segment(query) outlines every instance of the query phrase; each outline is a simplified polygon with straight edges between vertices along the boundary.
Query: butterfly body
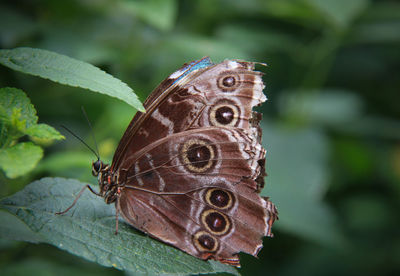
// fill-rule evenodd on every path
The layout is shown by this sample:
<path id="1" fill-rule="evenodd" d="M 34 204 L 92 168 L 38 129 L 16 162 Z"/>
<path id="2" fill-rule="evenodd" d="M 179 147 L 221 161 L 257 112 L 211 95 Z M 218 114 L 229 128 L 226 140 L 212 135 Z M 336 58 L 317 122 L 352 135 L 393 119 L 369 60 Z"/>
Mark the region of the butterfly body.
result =
<path id="1" fill-rule="evenodd" d="M 185 65 L 161 83 L 145 101 L 146 113 L 137 113 L 128 127 L 116 151 L 111 166 L 98 161 L 93 163 L 93 174 L 98 177 L 100 188 L 100 195 L 105 198 L 106 203 L 115 203 L 117 210 L 129 224 L 153 237 L 172 245 L 192 255 L 202 259 L 213 259 L 239 267 L 238 252 L 245 252 L 256 256 L 262 246 L 262 237 L 272 236 L 271 227 L 277 216 L 275 206 L 267 199 L 259 196 L 265 174 L 265 150 L 261 144 L 260 114 L 252 111 L 253 107 L 264 102 L 266 98 L 262 91 L 264 87 L 260 72 L 254 71 L 254 63 L 228 60 L 218 64 L 214 64 L 207 58 Z"/>

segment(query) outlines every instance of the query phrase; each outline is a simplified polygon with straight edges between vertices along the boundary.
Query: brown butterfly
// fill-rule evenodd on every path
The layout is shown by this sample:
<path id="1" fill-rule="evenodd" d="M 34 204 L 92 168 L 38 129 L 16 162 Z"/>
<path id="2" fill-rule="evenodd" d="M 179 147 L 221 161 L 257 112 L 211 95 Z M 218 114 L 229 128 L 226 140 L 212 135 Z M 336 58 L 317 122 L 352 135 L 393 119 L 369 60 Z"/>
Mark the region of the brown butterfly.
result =
<path id="1" fill-rule="evenodd" d="M 263 90 L 262 73 L 254 71 L 254 63 L 230 60 L 215 64 L 207 57 L 197 61 L 191 62 L 172 74 L 151 93 L 144 104 L 147 113 L 137 112 L 122 138 L 115 153 L 111 166 L 98 160 L 92 164 L 92 174 L 98 177 L 100 192 L 96 192 L 89 186 L 84 187 L 78 196 L 88 187 L 95 194 L 104 197 L 107 204 L 115 203 L 118 229 L 118 217 L 120 213 L 129 224 L 155 238 L 178 248 L 194 256 L 205 260 L 212 259 L 235 266 L 240 266 L 238 252 L 244 252 L 256 256 L 262 247 L 262 237 L 272 236 L 271 229 L 273 223 L 277 218 L 276 207 L 266 198 L 260 197 L 259 193 L 264 186 L 265 166 L 265 150 L 261 144 L 261 129 L 258 125 L 262 115 L 251 109 L 266 100 Z M 67 212 L 75 203 L 77 198 L 70 207 L 60 214 Z"/>

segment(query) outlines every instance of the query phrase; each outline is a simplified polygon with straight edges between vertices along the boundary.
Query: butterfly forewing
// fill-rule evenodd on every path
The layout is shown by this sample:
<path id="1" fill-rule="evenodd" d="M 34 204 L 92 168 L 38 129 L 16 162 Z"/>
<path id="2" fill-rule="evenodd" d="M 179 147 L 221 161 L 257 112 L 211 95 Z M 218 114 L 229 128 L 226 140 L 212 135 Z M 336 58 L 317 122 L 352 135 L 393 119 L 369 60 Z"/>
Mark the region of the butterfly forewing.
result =
<path id="1" fill-rule="evenodd" d="M 192 62 L 188 64 L 184 64 L 181 68 L 172 74 L 159 85 L 147 98 L 143 105 L 147 113 L 137 112 L 129 125 L 118 146 L 113 159 L 112 166 L 114 170 L 120 166 L 126 156 L 135 152 L 147 145 L 173 132 L 170 131 L 171 127 L 167 123 L 173 126 L 176 123 L 188 121 L 184 119 L 188 112 L 184 112 L 185 105 L 178 103 L 172 105 L 168 103 L 172 101 L 168 99 L 169 95 L 173 95 L 178 96 L 183 91 L 182 84 L 186 82 L 196 74 L 200 74 L 204 70 L 213 65 L 207 56 L 201 60 Z M 179 120 L 167 119 L 174 114 L 180 114 Z M 189 106 L 189 110 L 193 110 L 193 106 Z M 178 108 L 179 112 L 173 109 Z"/>

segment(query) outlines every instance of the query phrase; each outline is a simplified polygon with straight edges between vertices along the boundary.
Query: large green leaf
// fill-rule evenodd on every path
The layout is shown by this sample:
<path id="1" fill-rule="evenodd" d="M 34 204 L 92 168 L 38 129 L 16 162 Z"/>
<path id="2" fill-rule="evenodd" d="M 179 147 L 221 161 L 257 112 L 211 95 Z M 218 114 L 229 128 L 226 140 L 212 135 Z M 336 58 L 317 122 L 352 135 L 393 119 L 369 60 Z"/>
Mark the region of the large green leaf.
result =
<path id="1" fill-rule="evenodd" d="M 125 223 L 120 221 L 119 235 L 115 235 L 115 209 L 113 205 L 107 205 L 99 198 L 87 191 L 82 196 L 74 208 L 65 215 L 55 215 L 55 212 L 62 211 L 70 205 L 80 190 L 86 184 L 75 180 L 59 178 L 44 178 L 29 185 L 24 189 L 12 196 L 4 199 L 0 202 L 0 207 L 15 215 L 44 241 L 71 253 L 106 266 L 141 274 L 155 275 L 164 274 L 173 274 L 177 275 L 222 272 L 237 274 L 236 270 L 229 266 L 213 261 L 206 262 L 193 257 L 179 250 L 155 240 L 137 231 Z"/>
<path id="2" fill-rule="evenodd" d="M 5 49 L 0 50 L 0 63 L 15 70 L 40 77 L 71 86 L 84 88 L 118 98 L 133 106 L 140 111 L 145 111 L 137 96 L 133 92 L 131 88 L 121 81 L 92 65 L 57 53 L 45 50 L 21 47 L 23 48 Z"/>

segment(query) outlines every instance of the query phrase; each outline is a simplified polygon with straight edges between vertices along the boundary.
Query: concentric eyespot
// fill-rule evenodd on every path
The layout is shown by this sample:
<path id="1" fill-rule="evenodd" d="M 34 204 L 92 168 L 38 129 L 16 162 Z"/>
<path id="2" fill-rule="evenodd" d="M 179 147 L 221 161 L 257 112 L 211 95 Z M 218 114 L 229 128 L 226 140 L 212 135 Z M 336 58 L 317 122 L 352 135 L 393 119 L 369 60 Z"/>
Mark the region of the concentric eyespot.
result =
<path id="1" fill-rule="evenodd" d="M 215 162 L 215 151 L 214 147 L 210 145 L 207 141 L 197 139 L 193 139 L 185 142 L 181 150 L 182 159 L 184 164 L 190 171 L 199 173 L 204 172 L 212 167 Z"/>
<path id="2" fill-rule="evenodd" d="M 226 76 L 228 77 L 224 77 L 222 80 L 222 84 L 226 87 L 232 87 L 234 86 L 236 82 L 235 78 L 231 76 Z"/>
<path id="3" fill-rule="evenodd" d="M 217 188 L 211 188 L 210 190 L 209 188 L 205 194 L 205 201 L 210 205 L 215 208 L 222 209 L 228 209 L 232 207 L 234 202 L 233 195 L 228 191 Z"/>
<path id="4" fill-rule="evenodd" d="M 193 241 L 196 248 L 201 252 L 216 252 L 218 248 L 218 242 L 215 237 L 214 237 L 205 231 L 198 231 L 193 237 Z"/>
<path id="5" fill-rule="evenodd" d="M 217 80 L 217 84 L 218 88 L 225 92 L 231 92 L 235 90 L 239 87 L 241 82 L 240 79 L 239 75 L 236 73 L 228 71 L 229 72 L 223 72 Z"/>
<path id="6" fill-rule="evenodd" d="M 226 234 L 231 227 L 231 223 L 229 219 L 226 215 L 222 213 L 212 209 L 208 209 L 201 214 L 201 220 L 206 229 L 213 234 L 218 235 L 222 235 Z"/>
<path id="7" fill-rule="evenodd" d="M 239 109 L 235 104 L 227 102 L 226 103 L 222 102 L 211 107 L 209 115 L 210 119 L 210 123 L 215 126 L 235 126 L 237 125 L 239 121 L 240 113 Z"/>

